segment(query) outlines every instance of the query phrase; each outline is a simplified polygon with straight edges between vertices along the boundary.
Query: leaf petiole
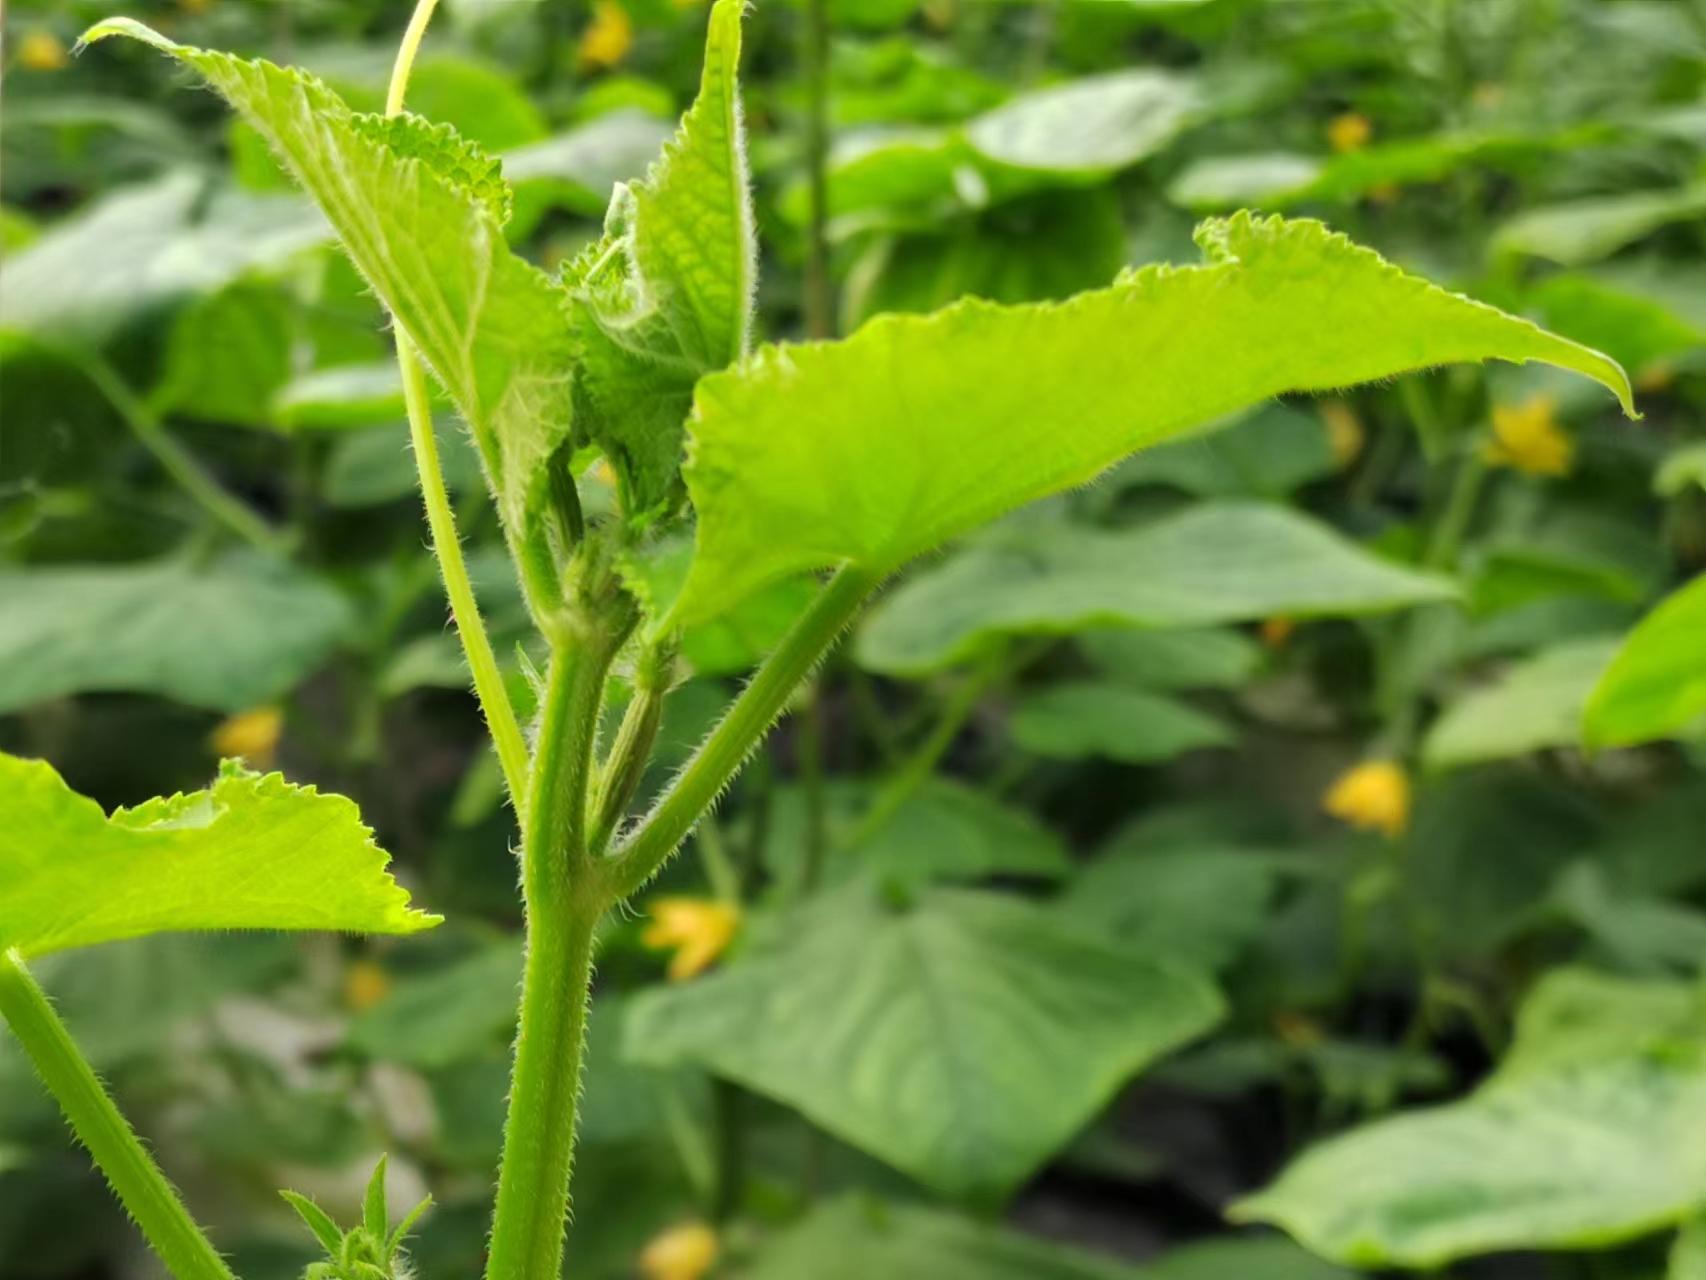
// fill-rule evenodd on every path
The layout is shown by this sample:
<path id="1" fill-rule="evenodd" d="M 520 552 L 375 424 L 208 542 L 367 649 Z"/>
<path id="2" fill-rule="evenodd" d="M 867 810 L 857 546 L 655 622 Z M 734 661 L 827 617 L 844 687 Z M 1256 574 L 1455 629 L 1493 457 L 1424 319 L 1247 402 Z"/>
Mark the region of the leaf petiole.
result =
<path id="1" fill-rule="evenodd" d="M 232 1273 L 192 1218 L 166 1178 L 118 1110 L 16 949 L 0 951 L 0 1013 L 24 1048 L 45 1086 L 59 1103 L 72 1128 L 150 1244 L 177 1280 L 233 1280 Z"/>

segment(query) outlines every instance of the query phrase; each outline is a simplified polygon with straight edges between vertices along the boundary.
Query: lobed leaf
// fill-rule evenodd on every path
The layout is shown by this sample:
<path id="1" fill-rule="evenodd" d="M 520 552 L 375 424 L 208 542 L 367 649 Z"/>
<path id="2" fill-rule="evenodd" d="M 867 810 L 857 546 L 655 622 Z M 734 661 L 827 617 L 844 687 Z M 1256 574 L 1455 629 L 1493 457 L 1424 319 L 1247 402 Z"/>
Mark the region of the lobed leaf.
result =
<path id="1" fill-rule="evenodd" d="M 1024 502 L 1085 483 L 1128 454 L 1285 391 L 1320 391 L 1444 363 L 1498 359 L 1552 363 L 1596 378 L 1633 411 L 1627 377 L 1608 357 L 1408 274 L 1318 223 L 1239 215 L 1198 227 L 1206 263 L 1186 267 L 1150 266 L 1064 303 L 1005 307 L 969 300 L 927 317 L 881 316 L 844 342 L 765 347 L 735 368 L 703 378 L 696 392 L 685 475 L 698 516 L 697 555 L 674 622 L 700 621 L 779 576 L 845 564 L 877 575 Z"/>
<path id="2" fill-rule="evenodd" d="M 544 511 L 548 460 L 568 435 L 572 419 L 571 348 L 556 289 L 544 274 L 508 249 L 503 232 L 509 197 L 494 161 L 449 128 L 409 116 L 390 118 L 355 112 L 322 81 L 299 70 L 180 44 L 131 19 L 113 18 L 96 25 L 83 35 L 86 43 L 121 35 L 147 43 L 196 69 L 266 140 L 279 161 L 322 209 L 351 258 L 438 378 L 472 429 L 510 537 L 521 538 Z"/>
<path id="3" fill-rule="evenodd" d="M 96 803 L 73 792 L 48 763 L 0 753 L 0 807 L 7 815 L 0 837 L 0 947 L 15 948 L 27 956 L 167 931 L 246 929 L 331 930 L 402 934 L 432 927 L 440 918 L 411 909 L 407 893 L 386 872 L 388 860 L 350 800 L 288 783 L 280 774 L 257 775 L 228 760 L 210 788 L 104 814 Z"/>
<path id="4" fill-rule="evenodd" d="M 1700 577 L 1667 598 L 1634 628 L 1613 657 L 1586 701 L 1585 730 L 1588 743 L 1599 746 L 1625 746 L 1686 732 L 1706 711 L 1706 577 Z"/>
<path id="5" fill-rule="evenodd" d="M 1045 910 L 991 893 L 934 890 L 903 910 L 884 905 L 862 884 L 818 902 L 779 939 L 707 979 L 638 997 L 627 1030 L 630 1056 L 660 1064 L 690 1060 L 797 1108 L 829 1131 L 950 1195 L 999 1194 L 1010 1190 L 1070 1139 L 1132 1074 L 1214 1024 L 1223 1009 L 1216 989 L 1200 975 L 1084 935 Z"/>

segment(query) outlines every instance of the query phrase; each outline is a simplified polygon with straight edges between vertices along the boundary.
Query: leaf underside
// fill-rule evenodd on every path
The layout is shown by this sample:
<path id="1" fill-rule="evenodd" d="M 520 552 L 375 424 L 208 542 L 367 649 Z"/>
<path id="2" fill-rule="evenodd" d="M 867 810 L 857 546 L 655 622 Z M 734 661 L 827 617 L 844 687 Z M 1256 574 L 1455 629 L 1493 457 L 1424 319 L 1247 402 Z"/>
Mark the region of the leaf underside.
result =
<path id="1" fill-rule="evenodd" d="M 440 918 L 410 909 L 408 894 L 388 875 L 388 855 L 376 845 L 352 802 L 227 762 L 210 788 L 104 814 L 95 802 L 73 792 L 48 763 L 0 754 L 0 809 L 7 817 L 0 829 L 0 947 L 17 949 L 27 956 L 161 932 L 237 929 L 320 930 L 404 934 L 432 927 Z"/>

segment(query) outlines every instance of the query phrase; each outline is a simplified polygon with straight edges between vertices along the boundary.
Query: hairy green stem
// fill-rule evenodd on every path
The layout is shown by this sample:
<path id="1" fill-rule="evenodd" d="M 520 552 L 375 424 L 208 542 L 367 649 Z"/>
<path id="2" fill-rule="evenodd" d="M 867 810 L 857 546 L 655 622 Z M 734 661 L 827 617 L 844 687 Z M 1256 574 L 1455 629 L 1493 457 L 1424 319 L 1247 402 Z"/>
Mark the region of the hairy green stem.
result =
<path id="1" fill-rule="evenodd" d="M 591 618 L 581 644 L 553 654 L 528 792 L 528 818 L 523 837 L 523 890 L 527 915 L 527 957 L 487 1275 L 488 1280 L 554 1280 L 561 1272 L 595 931 L 610 897 L 587 853 L 588 783 L 608 666 L 632 623 Z"/>
<path id="2" fill-rule="evenodd" d="M 435 558 L 438 562 L 454 620 L 467 659 L 475 691 L 491 735 L 510 796 L 519 814 L 523 807 L 528 756 L 526 746 L 483 621 L 462 552 L 455 519 L 440 462 L 424 369 L 407 334 L 398 326 L 394 336 L 412 445 Z M 387 94 L 386 115 L 401 113 L 413 63 L 438 0 L 419 0 L 399 48 Z"/>
<path id="3" fill-rule="evenodd" d="M 232 1274 L 193 1219 L 77 1048 L 69 1032 L 26 967 L 18 950 L 0 951 L 0 1014 L 16 1034 L 44 1084 L 57 1100 L 71 1126 L 147 1240 L 177 1280 L 233 1280 Z"/>
<path id="4" fill-rule="evenodd" d="M 794 690 L 806 679 L 878 583 L 876 576 L 849 566 L 841 568 L 785 636 L 636 831 L 617 850 L 611 883 L 617 900 L 631 896 L 655 874 L 717 798 L 776 719 Z"/>
<path id="5" fill-rule="evenodd" d="M 647 681 L 635 688 L 613 742 L 600 778 L 589 845 L 594 852 L 602 852 L 625 814 L 646 768 L 661 722 L 666 691 Z"/>

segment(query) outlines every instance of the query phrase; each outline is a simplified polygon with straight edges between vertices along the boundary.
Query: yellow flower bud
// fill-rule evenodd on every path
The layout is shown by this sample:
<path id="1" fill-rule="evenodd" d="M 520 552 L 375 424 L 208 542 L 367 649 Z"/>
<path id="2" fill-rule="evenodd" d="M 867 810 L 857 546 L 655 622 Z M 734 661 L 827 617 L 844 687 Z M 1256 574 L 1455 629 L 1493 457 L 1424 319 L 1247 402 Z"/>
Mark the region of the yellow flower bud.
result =
<path id="1" fill-rule="evenodd" d="M 592 20 L 581 36 L 577 50 L 577 58 L 582 71 L 602 70 L 617 65 L 626 57 L 633 44 L 633 26 L 628 12 L 618 0 L 595 0 Z"/>
<path id="2" fill-rule="evenodd" d="M 1296 629 L 1296 623 L 1294 619 L 1282 616 L 1275 616 L 1263 620 L 1258 631 L 1262 642 L 1268 648 L 1276 651 L 1285 647 Z"/>
<path id="3" fill-rule="evenodd" d="M 720 1247 L 718 1236 L 712 1228 L 702 1223 L 689 1223 L 670 1228 L 657 1236 L 646 1245 L 639 1258 L 638 1272 L 646 1280 L 701 1280 L 710 1270 L 718 1258 Z"/>
<path id="4" fill-rule="evenodd" d="M 257 768 L 267 768 L 273 761 L 283 726 L 283 711 L 275 706 L 264 706 L 238 713 L 227 718 L 214 729 L 209 738 L 209 746 L 222 757 L 238 757 Z"/>
<path id="5" fill-rule="evenodd" d="M 385 970 L 375 961 L 368 959 L 357 959 L 350 964 L 344 973 L 343 996 L 345 1006 L 353 1012 L 360 1013 L 372 1007 L 387 995 L 391 988 L 391 979 Z"/>
<path id="6" fill-rule="evenodd" d="M 1411 789 L 1408 777 L 1400 765 L 1392 761 L 1378 760 L 1363 763 L 1348 770 L 1335 781 L 1324 797 L 1323 806 L 1326 812 L 1358 829 L 1379 831 L 1393 838 L 1407 829 L 1411 805 Z"/>
<path id="7" fill-rule="evenodd" d="M 1555 415 L 1556 403 L 1551 395 L 1540 392 L 1517 406 L 1496 405 L 1492 413 L 1493 440 L 1485 447 L 1484 456 L 1490 464 L 1508 466 L 1533 475 L 1560 476 L 1569 472 L 1574 456 L 1574 444 L 1557 422 Z"/>
<path id="8" fill-rule="evenodd" d="M 44 30 L 35 30 L 22 37 L 19 43 L 19 62 L 25 68 L 35 71 L 54 71 L 63 69 L 69 64 L 66 46 L 56 35 Z"/>
<path id="9" fill-rule="evenodd" d="M 1340 468 L 1347 466 L 1359 456 L 1364 445 L 1366 434 L 1363 424 L 1349 404 L 1342 400 L 1327 400 L 1320 405 L 1320 413 L 1327 432 L 1329 446 Z"/>
<path id="10" fill-rule="evenodd" d="M 738 931 L 741 917 L 739 908 L 734 904 L 718 900 L 684 897 L 665 897 L 652 901 L 649 912 L 652 922 L 641 935 L 644 945 L 657 950 L 673 949 L 675 953 L 668 966 L 668 975 L 672 981 L 685 981 L 704 971 L 724 952 Z"/>
<path id="11" fill-rule="evenodd" d="M 1369 142 L 1373 134 L 1373 127 L 1368 118 L 1357 112 L 1351 111 L 1336 116 L 1329 122 L 1326 132 L 1329 143 L 1334 151 L 1342 154 L 1359 150 Z"/>

